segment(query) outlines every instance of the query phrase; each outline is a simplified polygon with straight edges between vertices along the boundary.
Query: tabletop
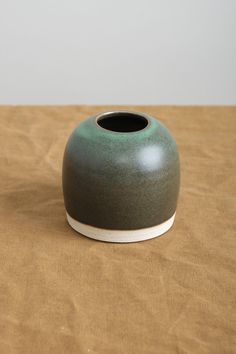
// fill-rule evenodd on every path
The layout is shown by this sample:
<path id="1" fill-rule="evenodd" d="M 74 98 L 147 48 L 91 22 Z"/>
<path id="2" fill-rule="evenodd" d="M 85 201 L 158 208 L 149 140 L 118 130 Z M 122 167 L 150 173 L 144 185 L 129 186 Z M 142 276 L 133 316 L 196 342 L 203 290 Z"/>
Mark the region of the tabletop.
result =
<path id="1" fill-rule="evenodd" d="M 228 354 L 236 352 L 236 216 L 236 160 L 236 107 L 174 106 L 124 106 L 0 106 L 0 315 L 0 353 L 17 354 L 85 353 L 94 354 L 144 354 L 201 353 Z M 92 240 L 73 231 L 66 222 L 61 183 L 62 158 L 66 142 L 71 132 L 80 121 L 92 114 L 119 108 L 137 110 L 152 115 L 165 124 L 175 138 L 179 149 L 181 165 L 181 188 L 175 223 L 172 229 L 162 237 L 138 243 L 126 244 L 111 244 Z"/>

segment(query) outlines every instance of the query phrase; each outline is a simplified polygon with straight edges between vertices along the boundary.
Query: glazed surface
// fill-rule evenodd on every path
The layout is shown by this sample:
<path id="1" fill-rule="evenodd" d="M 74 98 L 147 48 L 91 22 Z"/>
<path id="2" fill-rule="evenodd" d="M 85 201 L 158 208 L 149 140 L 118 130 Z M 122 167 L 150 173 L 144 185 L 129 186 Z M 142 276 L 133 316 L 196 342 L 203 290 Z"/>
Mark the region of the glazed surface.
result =
<path id="1" fill-rule="evenodd" d="M 97 117 L 92 116 L 76 127 L 69 139 L 65 150 L 63 166 L 63 187 L 66 210 L 71 217 L 79 222 L 93 226 L 107 229 L 128 230 L 151 227 L 162 223 L 172 217 L 176 210 L 180 178 L 178 153 L 175 142 L 166 128 L 157 120 L 146 115 L 149 125 L 142 130 L 126 133 L 110 131 L 99 126 L 96 121 Z"/>

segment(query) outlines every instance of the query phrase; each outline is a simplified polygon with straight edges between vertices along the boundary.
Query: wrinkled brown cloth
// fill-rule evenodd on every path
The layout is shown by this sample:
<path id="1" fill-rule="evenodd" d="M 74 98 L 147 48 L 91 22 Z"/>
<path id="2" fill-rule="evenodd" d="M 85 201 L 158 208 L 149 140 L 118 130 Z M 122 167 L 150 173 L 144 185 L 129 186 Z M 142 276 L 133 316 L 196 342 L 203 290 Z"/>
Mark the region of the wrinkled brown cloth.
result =
<path id="1" fill-rule="evenodd" d="M 236 353 L 236 237 L 235 233 L 236 207 L 235 159 L 236 107 L 131 107 L 158 117 L 169 129 L 176 139 L 180 151 L 182 176 L 180 197 L 175 224 L 171 230 L 162 237 L 143 242 L 130 244 L 112 244 L 95 241 L 82 236 L 71 229 L 66 222 L 61 185 L 61 171 L 64 148 L 69 135 L 78 122 L 92 114 L 117 107 L 64 106 L 60 107 L 33 107 L 1 106 L 0 111 L 0 228 L 0 354 L 65 354 L 130 354 L 196 353 L 225 354 Z"/>

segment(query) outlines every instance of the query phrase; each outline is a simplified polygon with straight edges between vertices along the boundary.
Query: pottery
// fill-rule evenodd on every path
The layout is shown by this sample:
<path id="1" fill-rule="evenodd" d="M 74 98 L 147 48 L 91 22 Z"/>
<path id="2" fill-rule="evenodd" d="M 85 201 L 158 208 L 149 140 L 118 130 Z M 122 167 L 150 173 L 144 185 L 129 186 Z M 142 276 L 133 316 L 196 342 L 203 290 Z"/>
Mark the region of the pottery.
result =
<path id="1" fill-rule="evenodd" d="M 71 135 L 65 149 L 63 165 L 63 190 L 67 219 L 71 227 L 80 233 L 94 239 L 111 242 L 135 242 L 157 237 L 169 230 L 174 221 L 176 211 L 180 180 L 180 171 L 178 151 L 174 140 L 165 126 L 156 119 L 144 113 L 125 111 L 114 111 L 100 114 L 90 117 L 77 126 Z"/>

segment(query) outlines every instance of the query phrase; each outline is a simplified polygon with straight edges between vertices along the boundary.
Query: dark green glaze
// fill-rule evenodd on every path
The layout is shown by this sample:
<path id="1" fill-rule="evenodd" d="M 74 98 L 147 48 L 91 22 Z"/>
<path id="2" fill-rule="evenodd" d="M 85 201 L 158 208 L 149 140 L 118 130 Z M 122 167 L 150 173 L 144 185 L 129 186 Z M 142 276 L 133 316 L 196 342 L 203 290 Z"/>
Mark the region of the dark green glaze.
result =
<path id="1" fill-rule="evenodd" d="M 63 166 L 63 187 L 66 210 L 71 217 L 82 223 L 101 228 L 109 229 L 128 230 L 151 227 L 162 223 L 172 217 L 176 210 L 180 179 L 179 160 L 176 144 L 165 126 L 155 119 L 144 114 L 134 112 L 129 114 L 142 115 L 148 124 L 144 129 L 131 132 L 117 132 L 105 129 L 98 125 L 97 120 L 98 116 L 92 116 L 77 126 L 70 137 L 65 150 Z M 119 118 L 119 112 L 115 112 L 113 116 Z"/>

